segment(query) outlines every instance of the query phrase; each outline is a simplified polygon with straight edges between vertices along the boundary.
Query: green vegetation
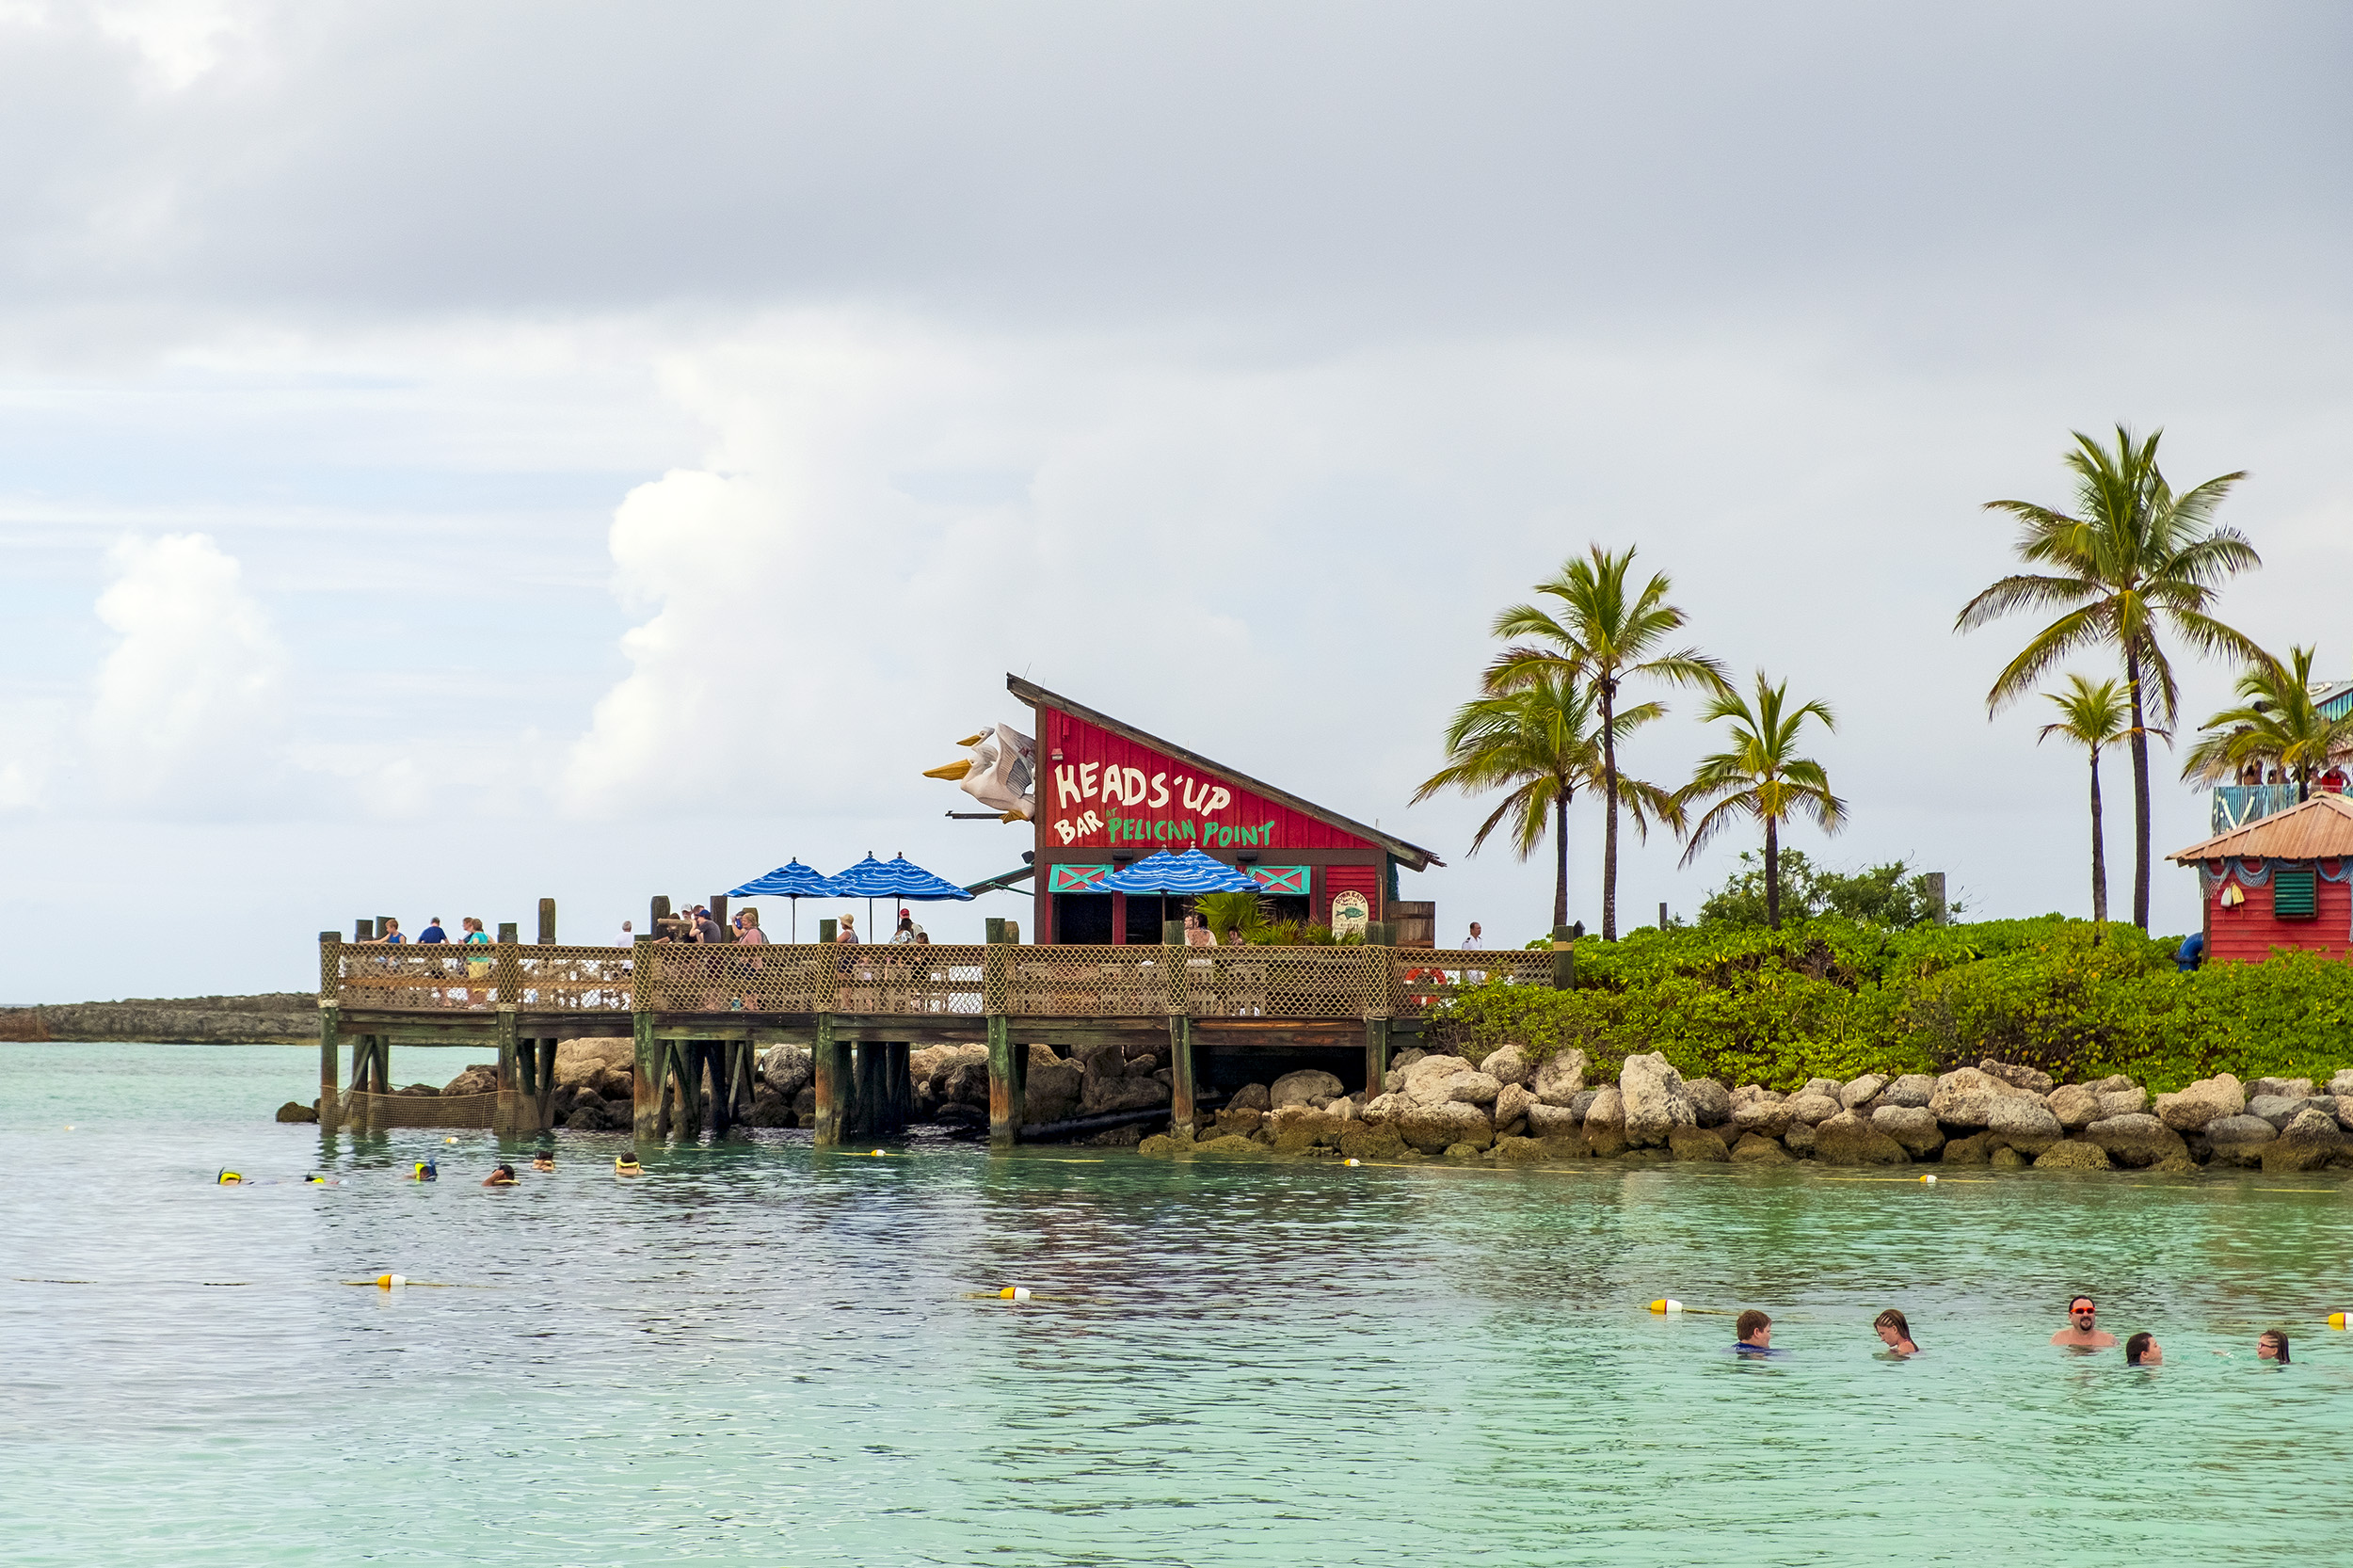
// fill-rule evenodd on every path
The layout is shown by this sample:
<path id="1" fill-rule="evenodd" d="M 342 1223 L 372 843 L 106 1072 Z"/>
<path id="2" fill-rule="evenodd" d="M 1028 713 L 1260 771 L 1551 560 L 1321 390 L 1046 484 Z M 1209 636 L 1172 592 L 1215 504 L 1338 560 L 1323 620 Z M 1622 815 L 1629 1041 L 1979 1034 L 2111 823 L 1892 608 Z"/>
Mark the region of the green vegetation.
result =
<path id="1" fill-rule="evenodd" d="M 1689 826 L 1683 862 L 1687 866 L 1714 835 L 1738 817 L 1763 824 L 1763 865 L 1767 925 L 1775 930 L 1781 925 L 1779 828 L 1791 816 L 1807 816 L 1826 832 L 1834 832 L 1844 824 L 1846 805 L 1830 791 L 1825 771 L 1817 760 L 1796 754 L 1798 732 L 1810 715 L 1827 728 L 1836 728 L 1832 709 L 1818 700 L 1789 706 L 1785 681 L 1776 687 L 1761 669 L 1755 676 L 1755 706 L 1730 689 L 1715 694 L 1702 717 L 1729 723 L 1732 744 L 1726 751 L 1703 758 L 1676 801 L 1686 810 L 1705 803 L 1708 808 Z"/>
<path id="2" fill-rule="evenodd" d="M 2121 1073 L 2162 1092 L 2226 1069 L 2240 1076 L 2325 1077 L 2353 1061 L 2353 966 L 2296 952 L 2178 974 L 2171 959 L 2179 938 L 2153 939 L 2129 926 L 2113 927 L 2100 942 L 2091 922 L 2052 917 L 1892 931 L 1829 917 L 1772 931 L 1717 925 L 1634 932 L 1618 943 L 1586 940 L 1577 946 L 1577 987 L 1568 991 L 1490 983 L 1445 1003 L 1434 1026 L 1468 1055 L 1518 1040 L 1541 1054 L 1575 1046 L 1594 1058 L 1588 1078 L 1613 1078 L 1625 1055 L 1658 1050 L 1683 1074 L 1793 1091 L 1810 1078 L 1941 1071 L 1990 1056 L 2041 1067 L 2064 1081 Z"/>
<path id="3" fill-rule="evenodd" d="M 2262 563 L 2249 541 L 2235 530 L 2212 525 L 2213 517 L 2243 472 L 2217 476 L 2176 496 L 2155 462 L 2162 431 L 2137 441 L 2120 424 L 2113 453 L 2078 431 L 2065 461 L 2077 479 L 2076 516 L 2025 501 L 2004 500 L 1985 504 L 2021 520 L 2016 552 L 2030 567 L 2048 569 L 2005 577 L 1979 593 L 1960 612 L 1955 630 L 1974 630 L 2014 611 L 2060 611 L 2005 668 L 1988 694 L 1989 713 L 2025 695 L 2059 663 L 2079 649 L 2106 646 L 2121 655 L 2131 716 L 2128 736 L 2135 780 L 2136 846 L 2133 924 L 2147 930 L 2152 855 L 2148 738 L 2150 723 L 2171 726 L 2179 691 L 2158 632 L 2164 629 L 2201 653 L 2228 653 L 2254 664 L 2269 660 L 2251 640 L 2209 614 L 2222 580 Z"/>
<path id="4" fill-rule="evenodd" d="M 2242 704 L 2214 714 L 2201 728 L 2208 733 L 2192 748 L 2184 770 L 2184 778 L 2197 777 L 2209 782 L 2228 779 L 2240 766 L 2269 763 L 2297 783 L 2299 802 L 2309 799 L 2313 783 L 2322 771 L 2353 750 L 2353 712 L 2333 720 L 2324 715 L 2313 698 L 2314 647 L 2293 647 L 2286 666 L 2266 656 L 2241 675 L 2233 685 Z"/>
<path id="5" fill-rule="evenodd" d="M 1807 921 L 1826 915 L 1897 932 L 1929 923 L 1938 914 L 1928 876 L 1899 859 L 1849 873 L 1817 866 L 1802 851 L 1781 851 L 1781 904 L 1785 918 Z M 1737 868 L 1721 889 L 1707 897 L 1699 913 L 1700 923 L 1756 928 L 1769 927 L 1762 857 L 1753 852 L 1742 852 Z M 1964 912 L 1963 901 L 1952 900 L 1945 908 L 1947 919 Z"/>
<path id="6" fill-rule="evenodd" d="M 2061 719 L 2041 727 L 2038 742 L 2062 736 L 2087 747 L 2089 760 L 2089 800 L 2091 848 L 2092 907 L 2095 928 L 2104 926 L 2107 918 L 2107 891 L 2102 798 L 2099 765 L 2101 748 L 2130 734 L 2128 704 L 2121 683 L 2112 680 L 2095 683 L 2079 674 L 2070 674 L 2066 690 L 2043 695 L 2060 712 Z"/>

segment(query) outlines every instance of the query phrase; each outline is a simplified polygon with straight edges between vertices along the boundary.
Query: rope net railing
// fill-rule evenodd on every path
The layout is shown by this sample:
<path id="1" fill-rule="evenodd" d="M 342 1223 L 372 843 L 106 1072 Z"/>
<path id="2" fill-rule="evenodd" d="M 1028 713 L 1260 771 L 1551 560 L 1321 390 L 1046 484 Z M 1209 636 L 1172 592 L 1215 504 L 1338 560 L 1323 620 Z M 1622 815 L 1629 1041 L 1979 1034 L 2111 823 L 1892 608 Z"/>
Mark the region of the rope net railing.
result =
<path id="1" fill-rule="evenodd" d="M 495 1092 L 458 1096 L 434 1096 L 347 1091 L 339 1097 L 339 1115 L 343 1122 L 378 1128 L 414 1128 L 487 1130 L 494 1128 L 499 1094 Z"/>
<path id="2" fill-rule="evenodd" d="M 547 946 L 324 946 L 326 993 L 345 1008 L 438 1013 L 490 1011 L 504 1002 L 528 1012 L 839 1014 L 960 1016 L 1083 1017 L 1187 1016 L 1198 1018 L 1337 1019 L 1417 1018 L 1466 987 L 1491 983 L 1551 985 L 1554 955 L 1545 951 L 1465 952 L 1358 947 L 1171 947 L 1156 945 L 703 945 L 651 943 L 631 949 Z"/>

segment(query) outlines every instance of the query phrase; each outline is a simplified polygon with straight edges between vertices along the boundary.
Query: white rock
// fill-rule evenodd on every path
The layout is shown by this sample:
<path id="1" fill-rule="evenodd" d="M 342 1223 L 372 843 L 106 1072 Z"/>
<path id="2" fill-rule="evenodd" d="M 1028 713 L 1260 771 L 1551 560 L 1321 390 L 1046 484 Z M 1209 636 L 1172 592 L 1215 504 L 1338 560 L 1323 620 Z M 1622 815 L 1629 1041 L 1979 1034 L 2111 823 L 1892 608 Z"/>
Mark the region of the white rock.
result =
<path id="1" fill-rule="evenodd" d="M 1489 1055 L 1479 1064 L 1479 1070 L 1505 1084 L 1518 1084 L 1526 1082 L 1532 1071 L 1525 1048 L 1517 1044 L 1508 1044 Z"/>
<path id="2" fill-rule="evenodd" d="M 1563 1048 L 1545 1059 L 1535 1069 L 1532 1087 L 1537 1098 L 1546 1106 L 1566 1107 L 1585 1087 L 1584 1079 L 1589 1064 L 1587 1055 L 1582 1049 Z"/>
<path id="3" fill-rule="evenodd" d="M 1627 1057 L 1619 1078 L 1627 1143 L 1636 1146 L 1664 1145 L 1673 1126 L 1698 1126 L 1697 1113 L 1680 1075 L 1659 1052 Z"/>
<path id="4" fill-rule="evenodd" d="M 1316 1069 L 1305 1069 L 1286 1074 L 1276 1080 L 1270 1089 L 1271 1108 L 1307 1103 L 1320 1097 L 1327 1101 L 1342 1093 L 1341 1081 L 1331 1073 Z"/>

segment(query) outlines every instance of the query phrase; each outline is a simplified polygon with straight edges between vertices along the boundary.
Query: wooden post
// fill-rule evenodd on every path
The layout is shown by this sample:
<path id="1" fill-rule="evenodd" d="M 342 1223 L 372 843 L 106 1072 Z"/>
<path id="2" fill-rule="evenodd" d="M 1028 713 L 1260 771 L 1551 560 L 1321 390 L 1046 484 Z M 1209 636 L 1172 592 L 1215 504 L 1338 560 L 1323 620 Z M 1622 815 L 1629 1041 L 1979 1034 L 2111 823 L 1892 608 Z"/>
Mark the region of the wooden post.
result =
<path id="1" fill-rule="evenodd" d="M 911 1042 L 888 1042 L 884 1048 L 883 1071 L 887 1085 L 887 1130 L 894 1136 L 904 1133 L 912 1116 Z"/>
<path id="2" fill-rule="evenodd" d="M 1668 930 L 1669 920 L 1668 903 L 1662 900 L 1659 904 L 1658 910 L 1657 929 L 1663 934 Z"/>
<path id="3" fill-rule="evenodd" d="M 991 1145 L 1007 1148 L 1017 1143 L 1026 1113 L 1026 1049 L 1013 1045 L 1009 1003 L 1018 927 L 1012 921 L 991 917 L 984 921 L 984 1003 L 988 1058 Z"/>
<path id="4" fill-rule="evenodd" d="M 652 895 L 649 902 L 649 920 L 646 935 L 649 936 L 659 935 L 661 924 L 672 918 L 672 903 L 667 895 Z"/>
<path id="5" fill-rule="evenodd" d="M 537 945 L 553 945 L 557 942 L 556 926 L 556 904 L 552 898 L 542 898 L 538 900 L 537 910 L 538 931 Z"/>
<path id="6" fill-rule="evenodd" d="M 1572 990 L 1575 985 L 1575 941 L 1581 927 L 1568 926 L 1554 926 L 1552 934 L 1553 960 L 1553 987 L 1558 990 Z"/>
<path id="7" fill-rule="evenodd" d="M 709 895 L 707 903 L 713 920 L 720 927 L 724 941 L 732 943 L 735 939 L 735 933 L 728 918 L 728 896 L 725 894 Z"/>
<path id="8" fill-rule="evenodd" d="M 514 922 L 502 922 L 499 926 L 493 963 L 494 999 L 498 1004 L 514 1005 L 520 1000 L 520 966 L 516 951 L 517 928 Z"/>
<path id="9" fill-rule="evenodd" d="M 1389 1062 L 1391 1036 L 1391 1020 L 1387 1018 L 1375 1018 L 1365 1021 L 1365 1052 L 1366 1092 L 1368 1102 L 1385 1092 L 1385 1080 Z"/>
<path id="10" fill-rule="evenodd" d="M 523 1086 L 520 1060 L 517 1010 L 510 1004 L 500 1004 L 495 1010 L 494 1031 L 497 1052 L 497 1098 L 493 1116 L 494 1129 L 502 1135 L 513 1135 L 519 1128 Z"/>
<path id="11" fill-rule="evenodd" d="M 831 1013 L 820 1013 L 816 1019 L 816 1039 L 812 1053 L 814 1075 L 816 1122 L 813 1142 L 819 1147 L 838 1146 L 843 1140 L 845 1105 L 850 1086 L 849 1045 L 835 1038 L 835 1019 Z"/>
<path id="12" fill-rule="evenodd" d="M 1172 1129 L 1180 1127 L 1192 1131 L 1195 1120 L 1197 1086 L 1195 1072 L 1192 1021 L 1189 1016 L 1180 1014 L 1169 1017 L 1171 1056 L 1172 1101 L 1171 1109 Z"/>
<path id="13" fill-rule="evenodd" d="M 336 1108 L 340 1083 L 339 1003 L 341 977 L 340 931 L 323 931 L 319 934 L 320 956 L 318 1002 L 320 1009 L 320 1091 L 318 1110 L 322 1128 L 331 1131 L 336 1124 Z"/>
<path id="14" fill-rule="evenodd" d="M 1939 871 L 1923 873 L 1924 888 L 1930 906 L 1929 923 L 1941 926 L 1948 923 L 1946 894 L 1946 873 Z"/>
<path id="15" fill-rule="evenodd" d="M 372 919 L 361 918 L 355 920 L 354 940 L 358 942 L 365 942 L 373 940 L 376 933 L 375 922 Z"/>
<path id="16" fill-rule="evenodd" d="M 633 1043 L 632 1134 L 638 1142 L 652 1142 L 660 1137 L 662 1096 L 663 1044 L 654 1035 L 654 1014 L 642 1010 L 632 1014 Z"/>
<path id="17" fill-rule="evenodd" d="M 668 1075 L 673 1093 L 671 1112 L 665 1131 L 692 1138 L 698 1134 L 702 1126 L 702 1110 L 700 1079 L 701 1060 L 696 1048 L 699 1042 L 672 1040 L 664 1042 L 668 1061 Z"/>
<path id="18" fill-rule="evenodd" d="M 838 941 L 839 922 L 837 919 L 827 918 L 820 920 L 818 941 L 822 944 L 831 945 Z"/>

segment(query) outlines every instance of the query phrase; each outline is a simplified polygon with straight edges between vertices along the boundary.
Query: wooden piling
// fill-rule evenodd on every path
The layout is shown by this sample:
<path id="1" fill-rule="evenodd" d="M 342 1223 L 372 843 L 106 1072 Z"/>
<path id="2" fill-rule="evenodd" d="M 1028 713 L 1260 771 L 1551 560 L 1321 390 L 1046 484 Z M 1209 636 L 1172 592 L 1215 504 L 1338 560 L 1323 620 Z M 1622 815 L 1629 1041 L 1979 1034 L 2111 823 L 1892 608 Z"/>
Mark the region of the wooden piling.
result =
<path id="1" fill-rule="evenodd" d="M 846 1105 L 850 1091 L 849 1044 L 835 1038 L 835 1020 L 832 1014 L 818 1014 L 815 1022 L 815 1043 L 812 1049 L 816 1119 L 813 1142 L 819 1147 L 838 1146 L 843 1140 Z"/>
<path id="2" fill-rule="evenodd" d="M 1368 1102 L 1385 1092 L 1384 1081 L 1388 1069 L 1391 1043 L 1391 1019 L 1367 1019 L 1365 1026 L 1365 1054 L 1366 1092 Z"/>
<path id="3" fill-rule="evenodd" d="M 655 1142 L 661 1137 L 662 1073 L 664 1044 L 654 1035 L 655 1016 L 650 1011 L 638 1010 L 632 1013 L 633 1046 L 632 1135 L 639 1142 Z"/>
<path id="4" fill-rule="evenodd" d="M 537 901 L 538 945 L 555 945 L 557 941 L 556 927 L 556 904 L 554 899 L 543 897 Z"/>
<path id="5" fill-rule="evenodd" d="M 1192 1019 L 1187 1015 L 1176 1015 L 1169 1019 L 1171 1057 L 1172 1100 L 1171 1112 L 1172 1128 L 1179 1127 L 1191 1129 L 1195 1122 L 1197 1084 L 1195 1071 Z"/>
<path id="6" fill-rule="evenodd" d="M 1026 1113 L 1027 1050 L 1013 1044 L 1011 1016 L 1000 1010 L 1010 993 L 1017 929 L 1008 920 L 991 917 L 984 922 L 984 1002 L 989 1083 L 990 1143 L 993 1147 L 1009 1147 L 1017 1143 Z"/>
<path id="7" fill-rule="evenodd" d="M 497 1053 L 497 1096 L 493 1116 L 494 1131 L 509 1137 L 520 1130 L 523 1082 L 520 1069 L 517 1007 L 513 1004 L 501 1002 L 494 1011 L 494 1032 Z"/>
<path id="8" fill-rule="evenodd" d="M 725 894 L 712 894 L 708 897 L 707 905 L 714 921 L 721 929 L 723 941 L 732 943 L 735 939 L 735 933 L 728 920 L 728 896 Z"/>
<path id="9" fill-rule="evenodd" d="M 1575 941 L 1582 926 L 1555 925 L 1552 932 L 1553 960 L 1553 987 L 1558 990 L 1572 990 L 1575 985 Z"/>
<path id="10" fill-rule="evenodd" d="M 331 1132 L 337 1125 L 340 1086 L 340 1028 L 341 934 L 337 931 L 320 932 L 320 1088 L 318 1112 L 321 1128 Z"/>
<path id="11" fill-rule="evenodd" d="M 372 941 L 376 934 L 374 919 L 360 918 L 354 920 L 354 942 L 365 942 Z"/>

